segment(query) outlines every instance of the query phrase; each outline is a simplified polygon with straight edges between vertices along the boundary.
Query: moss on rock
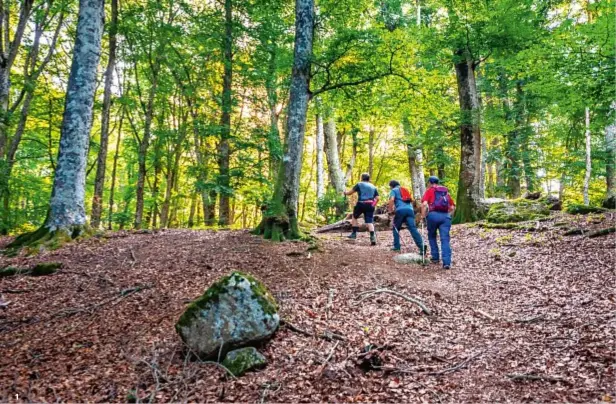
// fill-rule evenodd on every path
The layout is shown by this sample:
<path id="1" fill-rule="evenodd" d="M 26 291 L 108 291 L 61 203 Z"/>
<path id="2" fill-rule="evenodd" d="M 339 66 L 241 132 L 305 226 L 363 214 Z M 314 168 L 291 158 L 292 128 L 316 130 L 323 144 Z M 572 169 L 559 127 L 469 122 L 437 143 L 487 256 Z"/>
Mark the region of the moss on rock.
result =
<path id="1" fill-rule="evenodd" d="M 505 201 L 492 204 L 486 218 L 489 223 L 513 223 L 533 220 L 545 218 L 550 215 L 550 211 L 546 203 L 541 200 L 516 199 L 516 200 Z"/>
<path id="2" fill-rule="evenodd" d="M 572 204 L 568 206 L 567 205 L 566 211 L 567 213 L 575 215 L 581 214 L 584 215 L 584 214 L 599 213 L 605 212 L 605 209 L 603 208 L 593 206 L 589 206 L 578 204 Z"/>
<path id="3" fill-rule="evenodd" d="M 222 345 L 223 351 L 251 344 L 269 338 L 277 328 L 279 323 L 278 306 L 273 296 L 261 281 L 248 274 L 240 272 L 234 272 L 222 278 L 210 286 L 203 295 L 189 305 L 176 324 L 175 328 L 182 339 L 193 352 L 202 357 L 210 357 L 218 353 Z"/>
<path id="4" fill-rule="evenodd" d="M 264 367 L 267 363 L 266 358 L 253 347 L 245 347 L 247 348 L 242 348 L 229 352 L 221 364 L 235 376 L 240 376 L 250 370 Z"/>
<path id="5" fill-rule="evenodd" d="M 52 274 L 62 267 L 62 263 L 56 262 L 49 262 L 45 263 L 40 263 L 34 266 L 30 271 L 30 276 L 43 276 Z"/>

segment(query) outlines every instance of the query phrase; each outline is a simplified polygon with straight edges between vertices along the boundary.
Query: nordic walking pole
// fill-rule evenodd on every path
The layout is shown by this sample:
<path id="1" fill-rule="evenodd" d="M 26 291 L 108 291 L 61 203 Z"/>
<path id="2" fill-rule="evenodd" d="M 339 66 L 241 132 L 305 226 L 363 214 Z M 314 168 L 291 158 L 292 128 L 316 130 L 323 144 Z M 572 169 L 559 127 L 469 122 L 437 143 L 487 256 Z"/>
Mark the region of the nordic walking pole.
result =
<path id="1" fill-rule="evenodd" d="M 420 233 L 422 240 L 422 264 L 425 265 L 425 258 L 426 248 L 424 236 L 424 219 L 421 219 L 421 235 Z"/>

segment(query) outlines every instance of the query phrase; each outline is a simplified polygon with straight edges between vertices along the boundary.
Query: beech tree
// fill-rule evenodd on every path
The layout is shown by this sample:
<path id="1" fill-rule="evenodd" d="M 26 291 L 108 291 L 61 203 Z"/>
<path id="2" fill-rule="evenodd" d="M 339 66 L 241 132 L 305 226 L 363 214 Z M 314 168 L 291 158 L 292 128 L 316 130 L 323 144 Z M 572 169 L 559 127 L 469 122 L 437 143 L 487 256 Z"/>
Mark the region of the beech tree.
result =
<path id="1" fill-rule="evenodd" d="M 8 248 L 12 248 L 42 242 L 54 242 L 54 240 L 73 239 L 87 231 L 85 203 L 85 185 L 87 156 L 92 120 L 92 110 L 96 85 L 96 75 L 101 49 L 104 14 L 104 0 L 80 0 L 76 36 L 70 73 L 67 88 L 60 143 L 48 215 L 44 225 L 38 231 L 18 237 Z"/>

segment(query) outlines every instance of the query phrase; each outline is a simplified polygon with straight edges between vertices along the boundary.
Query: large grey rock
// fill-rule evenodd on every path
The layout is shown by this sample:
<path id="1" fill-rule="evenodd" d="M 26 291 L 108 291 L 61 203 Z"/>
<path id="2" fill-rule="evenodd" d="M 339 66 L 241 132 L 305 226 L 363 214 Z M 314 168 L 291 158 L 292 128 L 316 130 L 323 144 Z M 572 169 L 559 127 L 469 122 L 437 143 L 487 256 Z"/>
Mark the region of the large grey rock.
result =
<path id="1" fill-rule="evenodd" d="M 419 254 L 413 253 L 409 253 L 405 254 L 401 254 L 397 255 L 394 257 L 394 261 L 401 264 L 423 264 L 429 262 L 429 257 L 423 257 Z"/>
<path id="2" fill-rule="evenodd" d="M 547 218 L 550 214 L 550 210 L 545 200 L 515 199 L 492 204 L 490 207 L 486 218 L 489 223 L 512 223 Z"/>
<path id="3" fill-rule="evenodd" d="M 218 356 L 222 345 L 223 352 L 265 340 L 272 336 L 279 324 L 279 318 L 276 301 L 264 285 L 258 280 L 249 275 L 238 272 L 234 272 L 216 282 L 200 297 L 189 305 L 176 324 L 176 329 L 182 339 L 192 352 L 203 358 Z"/>
<path id="4" fill-rule="evenodd" d="M 235 376 L 240 376 L 252 369 L 260 368 L 266 365 L 267 362 L 265 357 L 253 347 L 245 347 L 247 348 L 242 348 L 229 352 L 222 363 L 223 366 L 227 369 Z"/>

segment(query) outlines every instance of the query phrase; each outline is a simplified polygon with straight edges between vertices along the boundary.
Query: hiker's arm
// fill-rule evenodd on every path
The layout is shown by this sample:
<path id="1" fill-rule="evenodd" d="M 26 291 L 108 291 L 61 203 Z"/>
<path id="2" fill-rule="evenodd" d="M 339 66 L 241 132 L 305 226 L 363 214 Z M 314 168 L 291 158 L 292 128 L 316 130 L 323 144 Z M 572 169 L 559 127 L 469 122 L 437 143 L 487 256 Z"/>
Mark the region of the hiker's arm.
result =
<path id="1" fill-rule="evenodd" d="M 421 217 L 422 219 L 426 218 L 428 212 L 429 206 L 427 202 L 425 201 L 423 201 L 421 205 Z"/>
<path id="2" fill-rule="evenodd" d="M 389 214 L 390 213 L 394 213 L 395 209 L 394 210 L 395 197 L 391 196 L 389 200 L 387 206 Z"/>
<path id="3" fill-rule="evenodd" d="M 353 193 L 357 192 L 357 185 L 355 185 L 352 189 L 347 191 L 343 191 L 343 195 L 348 196 L 352 195 Z"/>

